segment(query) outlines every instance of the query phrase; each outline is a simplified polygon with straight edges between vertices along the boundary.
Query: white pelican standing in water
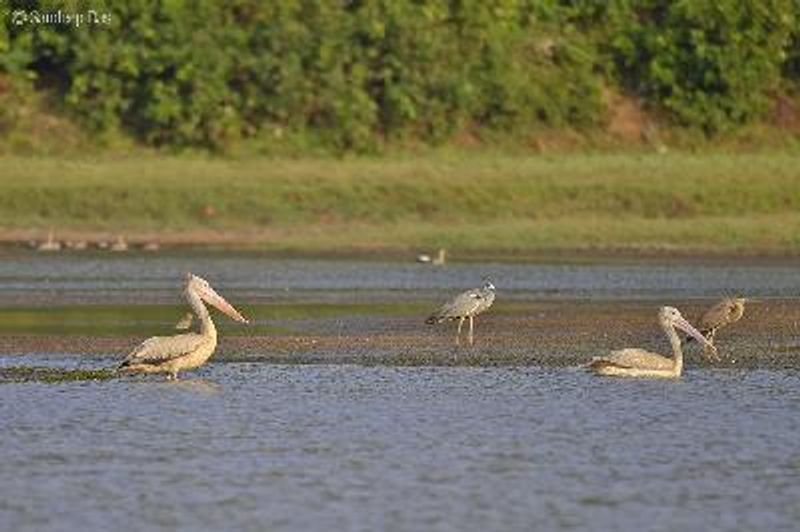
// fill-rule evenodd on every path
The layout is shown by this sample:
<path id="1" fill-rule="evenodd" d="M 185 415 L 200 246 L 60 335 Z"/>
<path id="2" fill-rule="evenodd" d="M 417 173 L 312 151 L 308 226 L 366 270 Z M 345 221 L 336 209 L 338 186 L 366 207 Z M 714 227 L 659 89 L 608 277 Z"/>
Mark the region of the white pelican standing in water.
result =
<path id="1" fill-rule="evenodd" d="M 125 357 L 117 370 L 121 373 L 167 373 L 167 379 L 177 379 L 178 371 L 196 368 L 204 364 L 214 352 L 217 344 L 217 332 L 204 302 L 212 305 L 236 321 L 247 323 L 245 318 L 223 298 L 214 291 L 207 281 L 190 273 L 187 277 L 185 296 L 200 322 L 200 332 L 180 334 L 166 337 L 153 337 L 146 340 Z"/>
<path id="2" fill-rule="evenodd" d="M 677 378 L 681 375 L 683 367 L 683 354 L 681 348 L 681 341 L 675 329 L 679 328 L 716 353 L 713 344 L 688 322 L 684 319 L 676 308 L 670 307 L 662 307 L 659 312 L 659 322 L 670 341 L 674 353 L 673 359 L 637 348 L 630 348 L 614 351 L 607 356 L 593 358 L 586 367 L 600 375 L 616 376 Z"/>

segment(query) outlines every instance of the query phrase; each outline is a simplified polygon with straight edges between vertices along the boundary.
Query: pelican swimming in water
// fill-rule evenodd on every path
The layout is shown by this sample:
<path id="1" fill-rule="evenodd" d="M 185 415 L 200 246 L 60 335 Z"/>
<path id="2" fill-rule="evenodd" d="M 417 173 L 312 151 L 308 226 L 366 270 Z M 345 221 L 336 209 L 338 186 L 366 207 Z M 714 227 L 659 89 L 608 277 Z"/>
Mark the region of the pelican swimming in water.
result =
<path id="1" fill-rule="evenodd" d="M 673 351 L 673 359 L 637 348 L 630 348 L 614 351 L 607 356 L 593 358 L 587 367 L 599 375 L 616 376 L 647 377 L 660 377 L 675 378 L 681 375 L 683 367 L 683 354 L 681 348 L 681 341 L 676 331 L 677 327 L 716 353 L 714 346 L 698 330 L 685 320 L 677 309 L 672 307 L 662 307 L 659 312 L 659 323 L 670 341 Z"/>
<path id="2" fill-rule="evenodd" d="M 121 373 L 167 373 L 167 379 L 177 379 L 178 371 L 196 368 L 204 364 L 214 352 L 217 344 L 217 332 L 204 302 L 210 304 L 236 321 L 247 323 L 246 319 L 211 287 L 207 281 L 190 273 L 188 277 L 184 294 L 200 323 L 200 333 L 188 333 L 165 337 L 153 337 L 146 340 L 125 357 L 117 370 Z"/>

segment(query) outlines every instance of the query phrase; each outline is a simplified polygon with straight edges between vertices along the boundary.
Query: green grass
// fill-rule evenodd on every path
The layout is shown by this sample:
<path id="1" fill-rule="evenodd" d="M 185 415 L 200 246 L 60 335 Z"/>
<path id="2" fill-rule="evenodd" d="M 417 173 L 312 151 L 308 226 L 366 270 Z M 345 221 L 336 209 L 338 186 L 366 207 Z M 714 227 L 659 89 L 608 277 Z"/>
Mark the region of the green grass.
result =
<path id="1" fill-rule="evenodd" d="M 0 227 L 8 230 L 32 228 L 164 236 L 165 240 L 212 241 L 278 250 L 321 252 L 366 249 L 403 249 L 445 246 L 454 251 L 500 251 L 515 253 L 560 249 L 657 249 L 703 251 L 800 252 L 800 167 L 798 157 L 785 152 L 733 155 L 648 154 L 523 156 L 497 155 L 431 155 L 421 158 L 279 160 L 257 159 L 231 161 L 218 159 L 145 157 L 138 159 L 32 159 L 12 157 L 0 158 Z"/>

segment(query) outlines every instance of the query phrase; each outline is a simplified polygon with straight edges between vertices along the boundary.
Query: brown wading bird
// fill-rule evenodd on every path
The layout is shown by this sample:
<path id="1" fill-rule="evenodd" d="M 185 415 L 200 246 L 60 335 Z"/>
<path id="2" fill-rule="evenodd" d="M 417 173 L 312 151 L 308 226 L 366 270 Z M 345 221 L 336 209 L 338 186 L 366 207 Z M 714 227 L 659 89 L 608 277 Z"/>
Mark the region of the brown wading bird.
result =
<path id="1" fill-rule="evenodd" d="M 473 323 L 474 317 L 486 310 L 492 305 L 495 298 L 495 286 L 487 280 L 484 285 L 478 289 L 469 290 L 458 295 L 441 307 L 426 320 L 426 324 L 435 324 L 444 321 L 451 321 L 458 320 L 458 326 L 456 338 L 456 345 L 460 345 L 460 333 L 465 320 L 469 319 L 469 329 L 468 340 L 469 344 L 473 345 Z"/>
<path id="2" fill-rule="evenodd" d="M 700 319 L 699 324 L 699 329 L 708 342 L 713 345 L 715 336 L 717 330 L 735 322 L 741 319 L 744 313 L 744 308 L 747 298 L 724 298 L 704 313 Z M 690 336 L 685 342 L 689 343 L 693 340 Z M 704 350 L 708 351 L 707 345 Z"/>
<path id="3" fill-rule="evenodd" d="M 190 273 L 188 275 L 184 294 L 200 323 L 200 332 L 180 334 L 167 337 L 153 337 L 146 340 L 126 356 L 118 368 L 119 372 L 124 374 L 139 373 L 166 373 L 168 380 L 177 379 L 178 371 L 196 368 L 205 363 L 215 351 L 217 340 L 217 332 L 204 302 L 212 305 L 236 321 L 247 323 L 246 319 L 222 297 L 213 290 L 207 281 Z"/>
<path id="4" fill-rule="evenodd" d="M 681 348 L 681 341 L 675 329 L 679 328 L 716 352 L 714 347 L 702 334 L 683 318 L 678 310 L 672 307 L 662 307 L 658 315 L 660 324 L 671 343 L 674 355 L 672 359 L 637 348 L 631 348 L 615 351 L 604 357 L 595 357 L 586 367 L 599 375 L 616 376 L 647 377 L 660 377 L 675 378 L 681 375 L 683 367 L 683 354 Z"/>

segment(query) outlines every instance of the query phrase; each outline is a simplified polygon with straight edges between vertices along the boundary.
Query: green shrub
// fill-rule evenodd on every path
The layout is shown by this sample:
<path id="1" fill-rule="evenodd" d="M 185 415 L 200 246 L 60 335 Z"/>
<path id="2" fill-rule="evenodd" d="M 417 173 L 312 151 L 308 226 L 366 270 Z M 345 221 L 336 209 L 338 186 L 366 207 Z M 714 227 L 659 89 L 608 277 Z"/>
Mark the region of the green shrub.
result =
<path id="1" fill-rule="evenodd" d="M 764 111 L 767 103 L 767 92 L 777 84 L 789 39 L 795 24 L 797 7 L 793 0 L 639 0 L 618 2 L 608 11 L 614 31 L 611 45 L 619 73 L 629 88 L 670 111 L 680 124 L 701 128 L 709 134 L 722 131 L 756 118 Z"/>
<path id="2" fill-rule="evenodd" d="M 322 145 L 335 152 L 379 150 L 384 143 L 403 141 L 441 142 L 465 129 L 520 136 L 538 128 L 595 128 L 604 121 L 603 87 L 615 80 L 675 118 L 676 122 L 714 134 L 758 117 L 781 76 L 798 79 L 797 0 L 453 0 L 286 0 L 281 2 L 188 0 L 132 0 L 91 7 L 112 14 L 110 27 L 41 24 L 16 27 L 8 16 L 0 26 L 0 72 L 22 82 L 32 77 L 93 132 L 124 131 L 152 146 L 226 149 L 247 138 L 259 139 L 266 151 L 283 144 Z M 9 10 L 77 12 L 88 8 L 86 1 L 10 1 Z"/>

